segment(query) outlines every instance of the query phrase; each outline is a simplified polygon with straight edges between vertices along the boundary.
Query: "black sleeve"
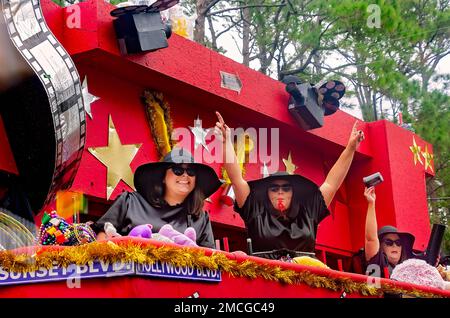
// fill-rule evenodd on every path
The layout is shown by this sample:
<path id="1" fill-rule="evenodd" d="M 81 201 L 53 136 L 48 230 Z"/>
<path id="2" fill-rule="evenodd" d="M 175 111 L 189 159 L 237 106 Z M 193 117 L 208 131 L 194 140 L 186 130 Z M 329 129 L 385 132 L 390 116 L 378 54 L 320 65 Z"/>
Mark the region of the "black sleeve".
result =
<path id="1" fill-rule="evenodd" d="M 250 193 L 246 199 L 243 206 L 241 207 L 240 208 L 235 200 L 234 205 L 234 211 L 238 212 L 246 224 L 251 219 L 256 217 L 260 210 L 259 204 L 262 204 L 256 199 L 256 195 L 253 189 L 251 189 Z"/>
<path id="2" fill-rule="evenodd" d="M 330 212 L 327 207 L 325 203 L 324 198 L 320 190 L 317 190 L 314 194 L 309 197 L 304 204 L 305 204 L 305 208 L 309 216 L 318 224 L 326 217 L 330 214 Z"/>
<path id="3" fill-rule="evenodd" d="M 115 201 L 105 214 L 96 222 L 92 226 L 92 227 L 96 233 L 104 231 L 104 226 L 106 222 L 110 222 L 117 230 L 118 233 L 122 234 L 121 231 L 124 225 L 124 221 L 127 214 L 129 193 L 124 191 L 119 197 L 117 197 Z"/>
<path id="4" fill-rule="evenodd" d="M 208 213 L 204 212 L 203 211 L 204 216 L 203 214 L 204 221 L 201 228 L 200 233 L 197 233 L 197 242 L 196 242 L 199 246 L 211 248 L 215 248 L 215 242 L 214 238 L 211 224 Z"/>

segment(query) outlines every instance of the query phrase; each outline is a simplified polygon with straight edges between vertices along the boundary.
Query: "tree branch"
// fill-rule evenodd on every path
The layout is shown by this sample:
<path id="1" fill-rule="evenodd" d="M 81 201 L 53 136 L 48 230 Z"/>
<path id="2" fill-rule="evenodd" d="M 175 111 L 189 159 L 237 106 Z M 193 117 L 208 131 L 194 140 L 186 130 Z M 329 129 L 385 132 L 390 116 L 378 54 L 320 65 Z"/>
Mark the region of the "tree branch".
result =
<path id="1" fill-rule="evenodd" d="M 241 10 L 245 8 L 253 8 L 272 7 L 282 7 L 286 6 L 285 2 L 284 4 L 264 5 L 266 4 L 254 5 L 248 5 L 237 7 L 230 8 L 224 9 L 209 13 L 206 15 L 216 15 L 221 13 L 230 11 Z"/>

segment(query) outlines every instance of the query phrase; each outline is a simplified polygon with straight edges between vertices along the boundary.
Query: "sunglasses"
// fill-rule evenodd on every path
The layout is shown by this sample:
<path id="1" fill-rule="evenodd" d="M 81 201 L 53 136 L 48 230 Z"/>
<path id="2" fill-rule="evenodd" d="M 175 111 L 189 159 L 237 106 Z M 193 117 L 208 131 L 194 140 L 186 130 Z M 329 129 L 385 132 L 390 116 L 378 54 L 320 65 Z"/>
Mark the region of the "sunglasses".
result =
<path id="1" fill-rule="evenodd" d="M 393 246 L 395 244 L 400 247 L 402 246 L 402 243 L 400 239 L 394 240 L 388 239 L 387 239 L 383 240 L 383 241 L 386 246 Z"/>
<path id="2" fill-rule="evenodd" d="M 288 192 L 292 191 L 292 185 L 290 184 L 284 184 L 280 185 L 276 184 L 271 184 L 269 187 L 269 191 L 276 193 L 277 192 L 279 192 L 280 188 L 282 192 Z"/>
<path id="3" fill-rule="evenodd" d="M 175 175 L 177 176 L 181 176 L 186 172 L 188 176 L 192 177 L 196 176 L 196 172 L 195 168 L 191 167 L 184 168 L 181 166 L 171 166 L 170 168 Z"/>

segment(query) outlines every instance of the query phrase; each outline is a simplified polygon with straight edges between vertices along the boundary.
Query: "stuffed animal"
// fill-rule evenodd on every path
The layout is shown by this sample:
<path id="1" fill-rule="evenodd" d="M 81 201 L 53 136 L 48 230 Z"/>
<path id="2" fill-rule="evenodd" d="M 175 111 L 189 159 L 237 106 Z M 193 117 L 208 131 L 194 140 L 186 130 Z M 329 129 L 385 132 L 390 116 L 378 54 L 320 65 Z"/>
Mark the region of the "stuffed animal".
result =
<path id="1" fill-rule="evenodd" d="M 143 224 L 145 225 L 140 225 L 133 228 L 128 235 L 128 236 L 132 236 L 146 238 L 152 238 L 152 230 L 153 226 L 150 224 Z"/>
<path id="2" fill-rule="evenodd" d="M 442 277 L 445 281 L 450 281 L 450 267 L 449 269 L 445 269 L 447 268 L 441 265 L 440 264 L 437 268 Z"/>
<path id="3" fill-rule="evenodd" d="M 110 222 L 106 222 L 104 225 L 104 231 L 108 238 L 120 237 L 121 235 L 118 233 L 117 232 L 116 228 Z"/>
<path id="4" fill-rule="evenodd" d="M 198 246 L 196 243 L 196 234 L 195 230 L 191 227 L 189 227 L 185 230 L 184 234 L 177 231 L 169 224 L 165 224 L 167 225 L 162 226 L 159 232 L 159 234 L 166 237 L 170 239 L 175 243 L 184 246 Z"/>

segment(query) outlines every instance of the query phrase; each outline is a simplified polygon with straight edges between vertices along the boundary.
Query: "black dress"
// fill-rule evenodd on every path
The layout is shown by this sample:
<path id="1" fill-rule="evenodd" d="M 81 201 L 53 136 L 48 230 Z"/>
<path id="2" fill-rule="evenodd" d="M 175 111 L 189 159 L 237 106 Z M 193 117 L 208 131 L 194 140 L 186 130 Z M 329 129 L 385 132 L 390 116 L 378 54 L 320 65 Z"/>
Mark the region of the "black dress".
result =
<path id="1" fill-rule="evenodd" d="M 197 244 L 200 246 L 213 248 L 215 247 L 212 229 L 208 214 L 204 212 L 197 218 L 189 214 L 186 208 L 183 204 L 161 208 L 156 208 L 149 204 L 145 198 L 137 192 L 123 192 L 116 200 L 110 208 L 93 226 L 96 232 L 104 231 L 104 224 L 109 221 L 116 229 L 119 234 L 126 235 L 136 226 L 146 224 L 153 224 L 152 232 L 157 233 L 163 225 L 170 224 L 176 230 L 182 233 L 189 227 L 193 227 L 197 235 Z"/>
<path id="2" fill-rule="evenodd" d="M 322 193 L 318 190 L 312 195 L 304 199 L 298 209 L 290 209 L 284 218 L 277 210 L 272 208 L 271 204 L 267 204 L 268 199 L 263 198 L 260 194 L 256 194 L 255 190 L 252 189 L 244 204 L 240 209 L 236 202 L 234 208 L 241 216 L 244 221 L 250 237 L 252 241 L 253 251 L 258 252 L 285 249 L 302 252 L 310 252 L 314 253 L 317 228 L 318 224 L 330 213 L 326 206 Z"/>

